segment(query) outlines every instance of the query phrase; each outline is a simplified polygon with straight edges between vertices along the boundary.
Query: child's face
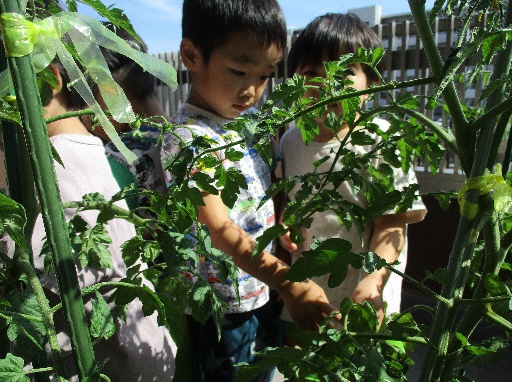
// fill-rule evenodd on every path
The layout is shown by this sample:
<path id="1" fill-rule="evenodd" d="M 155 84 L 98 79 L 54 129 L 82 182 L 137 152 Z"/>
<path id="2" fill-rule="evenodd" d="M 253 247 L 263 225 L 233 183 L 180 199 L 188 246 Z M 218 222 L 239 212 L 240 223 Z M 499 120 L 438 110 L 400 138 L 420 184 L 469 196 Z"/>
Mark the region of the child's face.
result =
<path id="1" fill-rule="evenodd" d="M 273 76 L 275 70 L 282 51 L 274 44 L 268 47 L 263 47 L 260 39 L 234 32 L 223 45 L 213 50 L 207 65 L 206 66 L 202 57 L 192 71 L 194 75 L 192 90 L 187 102 L 226 118 L 235 118 L 258 102 L 262 95 L 269 77 Z"/>
<path id="2" fill-rule="evenodd" d="M 364 90 L 369 87 L 369 82 L 365 73 L 360 65 L 357 65 L 350 68 L 354 73 L 354 75 L 349 75 L 345 78 L 354 83 L 349 86 L 353 88 L 357 91 Z M 316 77 L 320 77 L 325 78 L 326 74 L 324 64 L 309 64 L 307 65 L 299 66 L 295 72 L 306 77 L 306 80 Z M 333 111 L 337 118 L 341 116 L 343 111 L 341 103 L 332 103 L 327 108 L 325 114 L 316 122 L 323 123 L 328 113 Z M 320 96 L 320 90 L 309 87 L 304 96 L 306 98 L 318 99 Z M 360 97 L 361 99 L 360 107 L 367 98 L 367 94 Z M 308 81 L 307 85 L 318 86 L 318 82 L 309 83 Z"/>

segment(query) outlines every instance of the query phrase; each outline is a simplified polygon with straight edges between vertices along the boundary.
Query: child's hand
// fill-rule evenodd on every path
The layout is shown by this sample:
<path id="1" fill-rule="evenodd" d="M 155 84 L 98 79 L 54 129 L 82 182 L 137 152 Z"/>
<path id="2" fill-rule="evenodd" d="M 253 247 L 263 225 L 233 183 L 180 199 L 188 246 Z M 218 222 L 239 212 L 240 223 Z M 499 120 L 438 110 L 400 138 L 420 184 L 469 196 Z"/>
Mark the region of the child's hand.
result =
<path id="1" fill-rule="evenodd" d="M 286 307 L 296 326 L 300 330 L 317 331 L 326 316 L 337 310 L 328 302 L 328 299 L 323 289 L 310 279 L 303 282 L 291 282 L 285 287 L 281 289 L 280 294 Z M 340 321 L 341 316 L 335 318 Z"/>
<path id="2" fill-rule="evenodd" d="M 364 301 L 368 301 L 373 304 L 376 311 L 379 322 L 379 328 L 382 323 L 385 315 L 384 310 L 384 306 L 382 292 L 382 286 L 371 273 L 362 279 L 354 290 L 351 297 L 354 303 L 363 303 Z"/>
<path id="3" fill-rule="evenodd" d="M 289 252 L 291 252 L 296 251 L 298 247 L 297 244 L 292 242 L 290 232 L 287 232 L 286 234 L 279 237 L 279 241 L 282 248 Z"/>

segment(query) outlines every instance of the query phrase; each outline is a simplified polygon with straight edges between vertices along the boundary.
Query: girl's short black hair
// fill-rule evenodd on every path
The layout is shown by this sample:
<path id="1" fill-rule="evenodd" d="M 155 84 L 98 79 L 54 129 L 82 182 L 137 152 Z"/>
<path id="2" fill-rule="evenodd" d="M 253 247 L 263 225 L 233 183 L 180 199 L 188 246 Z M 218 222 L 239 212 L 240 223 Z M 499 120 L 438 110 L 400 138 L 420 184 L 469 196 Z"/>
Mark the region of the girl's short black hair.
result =
<path id="1" fill-rule="evenodd" d="M 201 50 L 206 64 L 209 60 L 212 51 L 222 45 L 234 33 L 252 34 L 262 38 L 265 47 L 274 44 L 281 48 L 285 48 L 287 35 L 285 19 L 281 9 L 276 0 L 184 0 L 182 22 L 182 38 L 190 38 Z"/>
<path id="2" fill-rule="evenodd" d="M 374 50 L 382 45 L 380 40 L 374 31 L 355 14 L 339 14 L 329 13 L 322 16 L 318 16 L 310 23 L 306 27 L 299 35 L 290 50 L 288 58 L 288 73 L 293 74 L 300 66 L 309 65 L 316 65 L 321 64 L 325 53 L 329 61 L 337 61 L 341 55 L 352 53 L 357 53 L 359 48 L 365 48 Z M 370 82 L 379 82 L 379 78 L 370 67 L 362 64 L 362 68 Z"/>

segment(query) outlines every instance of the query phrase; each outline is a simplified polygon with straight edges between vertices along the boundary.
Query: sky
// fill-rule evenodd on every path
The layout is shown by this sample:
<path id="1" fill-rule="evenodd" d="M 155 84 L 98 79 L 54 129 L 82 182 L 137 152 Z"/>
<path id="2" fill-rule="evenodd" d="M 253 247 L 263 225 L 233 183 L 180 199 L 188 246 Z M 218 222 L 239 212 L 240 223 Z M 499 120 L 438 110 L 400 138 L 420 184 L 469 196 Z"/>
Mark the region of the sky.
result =
<path id="1" fill-rule="evenodd" d="M 178 51 L 181 38 L 181 7 L 184 0 L 103 0 L 104 4 L 108 6 L 112 4 L 114 7 L 122 9 L 131 21 L 135 30 L 147 44 L 150 54 L 173 52 Z M 408 2 L 404 0 L 359 0 L 355 1 L 341 0 L 278 0 L 286 19 L 288 29 L 299 29 L 305 27 L 314 17 L 330 12 L 338 12 L 345 13 L 350 9 L 375 5 L 382 5 L 382 15 L 386 16 L 409 12 Z M 435 0 L 426 0 L 428 10 L 433 6 Z M 83 7 L 78 10 L 91 15 L 95 15 Z"/>

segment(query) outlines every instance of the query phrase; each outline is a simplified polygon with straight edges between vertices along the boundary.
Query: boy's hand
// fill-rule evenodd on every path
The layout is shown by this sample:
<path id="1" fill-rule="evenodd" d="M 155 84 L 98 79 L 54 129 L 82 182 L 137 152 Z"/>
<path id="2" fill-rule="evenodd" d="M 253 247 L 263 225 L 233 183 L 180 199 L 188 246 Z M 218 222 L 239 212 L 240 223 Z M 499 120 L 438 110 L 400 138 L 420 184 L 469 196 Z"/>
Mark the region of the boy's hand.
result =
<path id="1" fill-rule="evenodd" d="M 301 330 L 317 331 L 326 316 L 337 311 L 328 301 L 327 297 L 323 289 L 310 279 L 302 282 L 287 282 L 279 291 L 285 305 L 297 328 Z M 341 315 L 335 318 L 340 321 Z"/>
<path id="2" fill-rule="evenodd" d="M 291 252 L 296 251 L 298 247 L 297 244 L 292 242 L 290 232 L 287 232 L 286 234 L 279 237 L 279 241 L 282 248 L 289 252 Z"/>
<path id="3" fill-rule="evenodd" d="M 377 275 L 371 274 L 362 279 L 354 290 L 351 297 L 354 303 L 362 304 L 365 301 L 369 301 L 374 307 L 376 311 L 379 323 L 379 329 L 385 317 L 383 298 L 382 293 L 382 277 L 374 277 Z"/>

